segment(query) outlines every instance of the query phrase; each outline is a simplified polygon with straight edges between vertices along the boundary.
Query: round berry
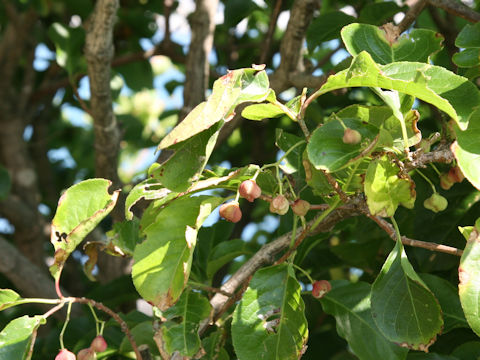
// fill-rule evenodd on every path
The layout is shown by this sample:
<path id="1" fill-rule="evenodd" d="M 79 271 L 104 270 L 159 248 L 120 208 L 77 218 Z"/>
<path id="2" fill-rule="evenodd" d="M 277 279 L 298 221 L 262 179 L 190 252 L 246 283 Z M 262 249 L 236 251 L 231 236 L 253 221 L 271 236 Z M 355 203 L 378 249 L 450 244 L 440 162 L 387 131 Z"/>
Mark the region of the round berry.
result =
<path id="1" fill-rule="evenodd" d="M 269 209 L 270 209 L 270 212 L 275 213 L 281 215 L 283 215 L 287 213 L 289 208 L 289 203 L 287 199 L 282 195 L 277 195 L 276 197 L 272 199 Z"/>
<path id="2" fill-rule="evenodd" d="M 97 358 L 96 354 L 94 350 L 90 348 L 86 348 L 81 350 L 77 353 L 77 360 L 96 360 Z"/>
<path id="3" fill-rule="evenodd" d="M 436 213 L 442 211 L 446 209 L 448 205 L 448 202 L 446 198 L 437 193 L 434 193 L 433 195 L 424 201 L 424 207 Z"/>
<path id="4" fill-rule="evenodd" d="M 73 353 L 66 349 L 61 349 L 55 358 L 55 360 L 76 360 L 76 356 Z"/>
<path id="5" fill-rule="evenodd" d="M 306 201 L 301 199 L 297 199 L 291 206 L 293 213 L 299 216 L 305 216 L 306 214 L 310 209 L 310 203 Z"/>
<path id="6" fill-rule="evenodd" d="M 235 201 L 227 203 L 226 203 L 221 206 L 219 212 L 221 217 L 230 222 L 236 223 L 239 222 L 242 216 L 242 213 L 239 206 L 239 203 Z"/>
<path id="7" fill-rule="evenodd" d="M 261 193 L 261 188 L 256 184 L 255 180 L 246 180 L 242 182 L 239 188 L 239 193 L 241 197 L 246 199 L 250 202 L 252 202 L 256 199 L 260 197 Z"/>
<path id="8" fill-rule="evenodd" d="M 103 337 L 104 336 L 98 335 L 93 340 L 90 346 L 90 348 L 94 350 L 96 352 L 104 352 L 107 348 L 107 343 Z"/>
<path id="9" fill-rule="evenodd" d="M 316 281 L 313 283 L 312 294 L 315 298 L 321 298 L 327 293 L 331 290 L 331 285 L 329 281 L 325 280 L 318 280 L 320 281 Z"/>
<path id="10" fill-rule="evenodd" d="M 354 145 L 360 143 L 362 138 L 361 134 L 356 130 L 354 130 L 350 128 L 347 128 L 344 130 L 343 141 L 346 144 L 350 144 Z"/>

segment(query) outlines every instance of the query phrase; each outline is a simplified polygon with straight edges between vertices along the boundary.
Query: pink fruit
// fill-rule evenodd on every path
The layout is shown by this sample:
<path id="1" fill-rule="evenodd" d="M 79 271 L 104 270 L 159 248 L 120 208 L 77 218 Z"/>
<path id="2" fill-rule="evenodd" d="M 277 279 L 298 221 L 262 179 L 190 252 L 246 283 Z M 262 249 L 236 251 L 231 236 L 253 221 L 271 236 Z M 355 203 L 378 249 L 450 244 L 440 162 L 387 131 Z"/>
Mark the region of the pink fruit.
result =
<path id="1" fill-rule="evenodd" d="M 301 216 L 305 216 L 308 211 L 309 211 L 310 207 L 310 203 L 306 201 L 301 199 L 297 199 L 291 206 L 292 210 L 296 215 Z"/>
<path id="2" fill-rule="evenodd" d="M 444 173 L 440 175 L 440 187 L 445 190 L 448 190 L 453 186 L 454 182 L 452 182 L 449 176 L 449 173 Z"/>
<path id="3" fill-rule="evenodd" d="M 94 350 L 90 348 L 86 348 L 81 350 L 80 350 L 77 355 L 77 360 L 96 360 L 97 358 L 96 354 Z"/>
<path id="4" fill-rule="evenodd" d="M 313 283 L 312 294 L 315 298 L 321 298 L 327 293 L 331 290 L 331 284 L 326 280 L 318 280 L 320 281 L 316 281 Z"/>
<path id="5" fill-rule="evenodd" d="M 289 203 L 287 199 L 282 195 L 278 195 L 274 198 L 273 198 L 270 204 L 270 212 L 275 213 L 281 215 L 283 215 L 287 213 L 289 208 Z"/>
<path id="6" fill-rule="evenodd" d="M 465 177 L 464 176 L 461 170 L 458 166 L 454 166 L 449 170 L 448 175 L 449 180 L 454 183 L 459 183 L 463 181 Z"/>
<path id="7" fill-rule="evenodd" d="M 107 348 L 107 343 L 103 337 L 104 336 L 98 335 L 93 340 L 90 346 L 90 348 L 94 350 L 96 352 L 104 352 Z"/>
<path id="8" fill-rule="evenodd" d="M 56 360 L 76 360 L 76 356 L 73 353 L 66 349 L 61 349 L 57 355 L 55 359 Z"/>
<path id="9" fill-rule="evenodd" d="M 230 222 L 236 223 L 241 220 L 242 214 L 242 213 L 239 206 L 239 203 L 235 201 L 227 203 L 226 203 L 221 206 L 219 211 L 221 217 Z"/>
<path id="10" fill-rule="evenodd" d="M 350 144 L 354 145 L 360 143 L 362 138 L 361 134 L 356 130 L 350 129 L 351 128 L 347 128 L 344 130 L 343 141 L 346 144 Z"/>
<path id="11" fill-rule="evenodd" d="M 261 188 L 257 185 L 255 181 L 250 179 L 251 180 L 246 180 L 242 182 L 239 188 L 239 190 L 240 196 L 246 199 L 250 202 L 252 202 L 261 195 Z"/>

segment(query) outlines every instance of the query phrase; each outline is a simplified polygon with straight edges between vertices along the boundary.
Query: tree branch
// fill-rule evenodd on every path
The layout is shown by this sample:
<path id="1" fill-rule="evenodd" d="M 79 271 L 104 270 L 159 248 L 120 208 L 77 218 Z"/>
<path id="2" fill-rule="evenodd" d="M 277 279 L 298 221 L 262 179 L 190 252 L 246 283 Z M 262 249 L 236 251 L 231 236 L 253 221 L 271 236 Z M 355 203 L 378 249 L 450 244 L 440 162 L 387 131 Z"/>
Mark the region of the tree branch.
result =
<path id="1" fill-rule="evenodd" d="M 423 248 L 432 251 L 441 252 L 446 253 L 451 255 L 460 256 L 463 254 L 463 250 L 458 249 L 450 246 L 429 242 L 422 241 L 409 238 L 405 236 L 401 236 L 401 240 L 404 245 L 415 247 Z M 378 216 L 374 216 L 368 213 L 364 214 L 372 220 L 389 235 L 390 238 L 395 241 L 397 240 L 397 236 L 393 225 L 388 222 L 384 219 Z"/>
<path id="2" fill-rule="evenodd" d="M 462 2 L 453 0 L 427 0 L 430 5 L 440 8 L 453 15 L 461 17 L 471 22 L 480 22 L 480 14 L 469 7 L 463 4 Z"/>
<path id="3" fill-rule="evenodd" d="M 409 28 L 416 19 L 420 14 L 426 5 L 427 4 L 427 0 L 414 0 L 408 11 L 406 12 L 404 17 L 401 22 L 397 25 L 398 33 L 399 35 Z"/>
<path id="4" fill-rule="evenodd" d="M 214 18 L 218 4 L 218 0 L 196 0 L 196 9 L 189 21 L 190 23 L 192 38 L 186 60 L 186 78 L 184 86 L 184 104 L 180 113 L 180 121 L 196 106 L 200 103 L 205 100 L 206 91 L 208 87 L 209 71 L 209 63 L 208 58 L 213 45 L 213 38 L 215 26 Z"/>
<path id="5" fill-rule="evenodd" d="M 2 254 L 2 259 L 0 262 L 0 272 L 14 284 L 23 297 L 46 298 L 57 298 L 54 283 L 51 277 L 46 274 L 45 272 L 30 261 L 23 255 L 11 244 L 7 240 L 0 236 L 0 254 Z"/>
<path id="6" fill-rule="evenodd" d="M 265 64 L 269 53 L 273 37 L 281 8 L 282 0 L 277 0 L 271 14 L 268 29 L 262 44 L 262 51 L 259 60 L 259 64 Z"/>
<path id="7" fill-rule="evenodd" d="M 292 79 L 296 79 L 297 73 L 302 73 L 304 69 L 303 64 L 302 53 L 305 34 L 315 12 L 320 6 L 320 0 L 295 0 L 290 14 L 290 18 L 284 35 L 280 47 L 281 63 L 271 78 L 271 87 L 278 93 L 282 92 L 292 85 Z"/>

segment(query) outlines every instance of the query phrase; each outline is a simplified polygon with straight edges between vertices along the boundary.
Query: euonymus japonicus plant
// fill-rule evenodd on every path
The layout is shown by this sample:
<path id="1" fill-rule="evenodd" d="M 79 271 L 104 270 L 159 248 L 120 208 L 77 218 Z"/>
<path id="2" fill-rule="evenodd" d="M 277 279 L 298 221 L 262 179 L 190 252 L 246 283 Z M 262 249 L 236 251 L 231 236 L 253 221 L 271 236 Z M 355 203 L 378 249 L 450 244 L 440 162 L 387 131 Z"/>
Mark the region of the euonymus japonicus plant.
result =
<path id="1" fill-rule="evenodd" d="M 269 86 L 269 78 L 262 65 L 230 71 L 215 82 L 209 99 L 199 105 L 160 142 L 158 149 L 172 152 L 167 161 L 152 164 L 145 179 L 130 190 L 125 202 L 125 222 L 115 224 L 104 243 L 89 243 L 84 247 L 90 258 L 85 269 L 91 275 L 99 248 L 132 259 L 131 278 L 139 295 L 154 307 L 154 318 L 139 322 L 120 316 L 93 300 L 62 295 L 60 283 L 64 263 L 85 237 L 115 208 L 120 189 L 111 189 L 107 179 L 90 179 L 74 185 L 61 196 L 51 230 L 51 241 L 56 251 L 50 271 L 57 284 L 58 300 L 24 299 L 10 289 L 0 291 L 0 310 L 28 302 L 54 304 L 52 310 L 42 315 L 19 317 L 7 325 L 0 334 L 0 358 L 17 359 L 30 355 L 37 330 L 53 312 L 78 301 L 111 314 L 126 334 L 124 341 L 111 348 L 110 354 L 141 357 L 139 345 L 148 345 L 152 354 L 167 359 L 227 359 L 232 352 L 239 359 L 299 359 L 306 350 L 310 331 L 304 307 L 316 307 L 335 318 L 338 335 L 346 340 L 352 353 L 360 359 L 438 359 L 419 355 L 428 351 L 440 335 L 462 327 L 480 336 L 480 221 L 459 229 L 467 241 L 459 249 L 437 243 L 436 238 L 413 239 L 404 235 L 412 225 L 402 220 L 422 205 L 433 214 L 466 204 L 448 204 L 448 189 L 466 179 L 475 187 L 480 189 L 480 91 L 469 79 L 432 64 L 429 57 L 441 49 L 443 38 L 431 30 L 416 29 L 399 37 L 387 29 L 356 23 L 344 27 L 340 35 L 351 56 L 343 69 L 327 76 L 319 89 L 308 89 L 284 104 Z M 361 223 L 374 222 L 395 244 L 379 269 L 363 266 L 367 280 L 352 281 L 331 272 L 329 279 L 316 278 L 303 263 L 315 246 L 327 246 L 342 259 L 341 240 L 335 234 L 335 226 L 351 217 L 358 217 L 357 229 L 362 229 Z M 240 104 L 245 120 L 279 122 L 274 139 L 279 151 L 277 161 L 265 164 L 248 164 L 234 169 L 208 165 L 221 129 L 236 116 Z M 232 223 L 240 222 L 246 201 L 260 207 L 267 205 L 271 213 L 288 220 L 281 222 L 282 230 L 278 238 L 261 246 L 251 246 L 240 239 L 229 240 Z M 448 281 L 433 274 L 417 273 L 413 264 L 423 260 L 408 257 L 403 245 L 419 247 L 458 256 L 458 290 Z M 309 106 L 323 95 L 355 88 L 370 88 L 375 104 L 354 103 L 315 120 L 317 127 L 308 128 Z M 427 104 L 444 117 L 443 132 L 423 136 L 418 103 Z M 78 359 L 90 359 L 106 350 L 102 334 L 104 324 L 94 313 L 98 336 Z M 219 288 L 212 288 L 212 279 L 224 266 L 240 256 L 234 271 Z M 301 127 L 303 137 L 288 133 L 280 127 L 285 118 Z M 467 61 L 474 46 L 461 45 L 466 49 L 454 59 L 461 66 L 474 66 Z M 222 220 L 204 229 L 201 225 L 218 207 Z M 62 342 L 64 328 L 60 336 L 61 359 L 73 358 Z M 465 359 L 470 348 L 461 349 L 447 359 Z M 359 268 L 365 249 L 371 243 L 357 244 Z M 467 27 L 457 41 L 465 41 L 473 27 Z"/>

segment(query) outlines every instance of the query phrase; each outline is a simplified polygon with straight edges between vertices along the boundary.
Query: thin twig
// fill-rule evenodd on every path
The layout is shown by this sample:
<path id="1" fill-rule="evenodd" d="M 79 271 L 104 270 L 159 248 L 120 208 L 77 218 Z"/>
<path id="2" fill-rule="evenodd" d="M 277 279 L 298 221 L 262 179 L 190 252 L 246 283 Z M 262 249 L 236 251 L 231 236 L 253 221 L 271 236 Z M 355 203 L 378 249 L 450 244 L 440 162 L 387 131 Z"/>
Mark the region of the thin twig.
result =
<path id="1" fill-rule="evenodd" d="M 347 203 L 348 201 L 348 196 L 345 194 L 336 180 L 331 174 L 326 171 L 323 171 L 329 184 L 332 186 L 335 191 L 339 196 L 342 201 L 342 202 Z"/>
<path id="2" fill-rule="evenodd" d="M 277 265 L 282 263 L 287 260 L 290 256 L 298 247 L 302 242 L 308 235 L 310 231 L 310 226 L 306 226 L 299 236 L 296 239 L 294 245 L 290 248 L 289 248 L 287 252 L 280 257 L 277 261 L 275 261 L 274 265 Z"/>
<path id="3" fill-rule="evenodd" d="M 417 0 L 412 4 L 402 20 L 397 26 L 398 32 L 400 34 L 407 30 L 420 14 L 426 5 L 427 4 L 427 0 Z"/>
<path id="4" fill-rule="evenodd" d="M 91 116 L 93 117 L 92 113 L 90 109 L 81 97 L 80 97 L 77 86 L 75 82 L 76 81 L 71 81 L 71 86 L 73 90 L 74 94 L 77 98 L 78 101 L 82 109 Z"/>
<path id="5" fill-rule="evenodd" d="M 276 2 L 270 18 L 269 25 L 263 44 L 262 48 L 262 52 L 259 59 L 259 64 L 264 64 L 266 61 L 271 45 L 272 40 L 278 19 L 279 14 L 281 9 L 282 0 L 277 0 Z"/>
<path id="6" fill-rule="evenodd" d="M 142 356 L 139 351 L 136 343 L 130 331 L 126 322 L 115 312 L 103 304 L 87 298 L 80 298 L 75 297 L 67 299 L 73 300 L 73 302 L 85 304 L 89 304 L 94 307 L 106 313 L 112 317 L 120 326 L 122 331 L 126 336 L 129 341 L 136 356 L 136 360 L 142 360 Z"/>
<path id="7" fill-rule="evenodd" d="M 432 251 L 446 253 L 451 255 L 460 256 L 463 254 L 463 250 L 458 249 L 454 247 L 439 244 L 431 242 L 428 242 L 412 239 L 402 235 L 401 239 L 402 243 L 409 246 L 423 248 Z M 394 227 L 388 222 L 383 218 L 366 213 L 365 215 L 374 221 L 380 227 L 387 233 L 392 240 L 396 241 L 396 233 Z"/>

